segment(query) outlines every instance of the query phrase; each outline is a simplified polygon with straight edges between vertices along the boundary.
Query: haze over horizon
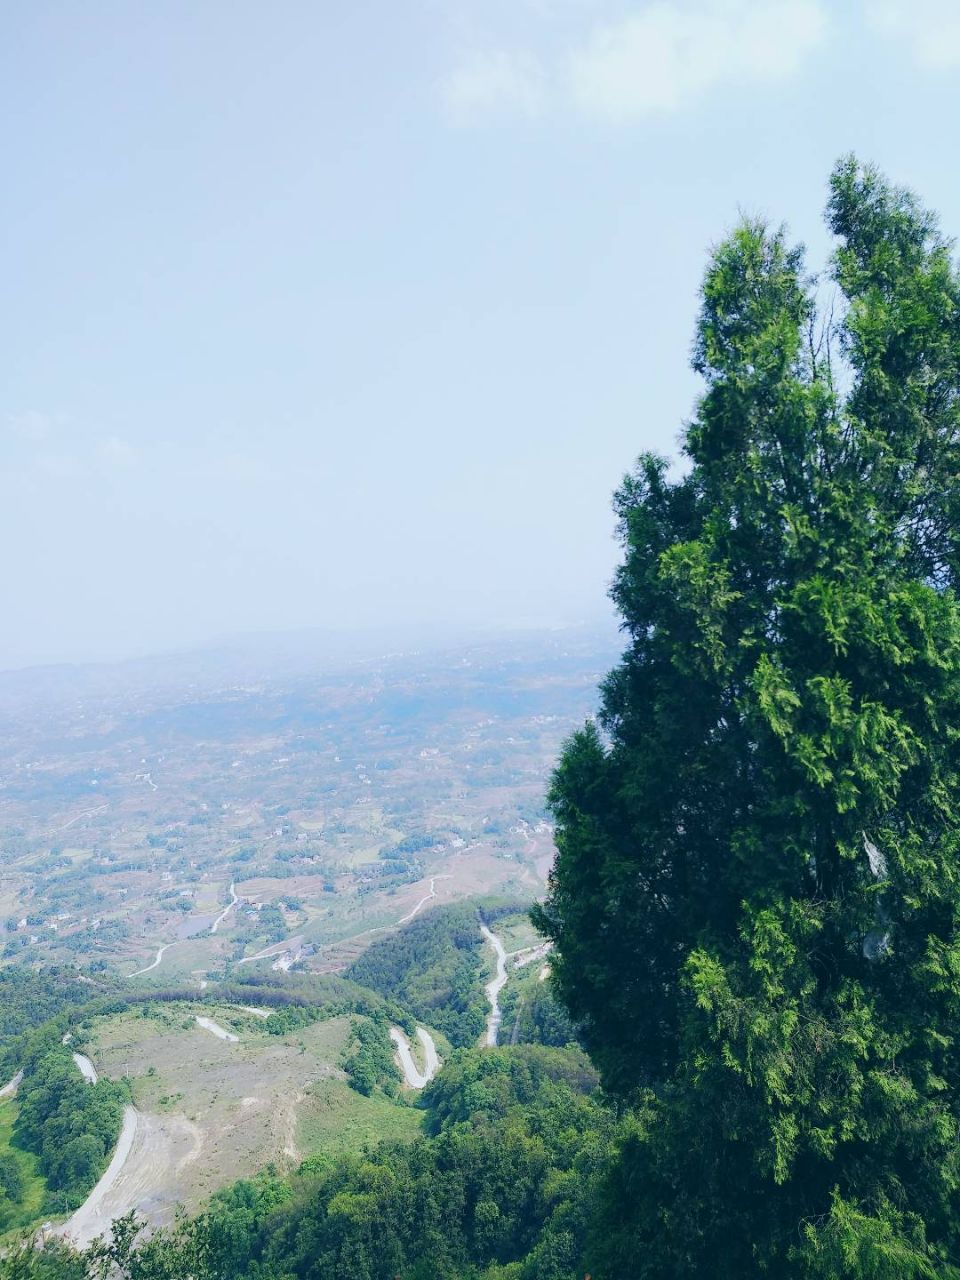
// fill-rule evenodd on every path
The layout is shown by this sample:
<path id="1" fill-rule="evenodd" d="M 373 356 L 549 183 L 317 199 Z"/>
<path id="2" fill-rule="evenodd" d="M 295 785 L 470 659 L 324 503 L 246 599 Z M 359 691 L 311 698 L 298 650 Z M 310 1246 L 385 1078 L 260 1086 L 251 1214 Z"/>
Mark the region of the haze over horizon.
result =
<path id="1" fill-rule="evenodd" d="M 309 663 L 310 668 L 367 662 L 406 654 L 441 655 L 486 645 L 521 643 L 534 636 L 569 637 L 580 642 L 588 637 L 613 652 L 619 642 L 619 624 L 611 607 L 606 616 L 561 622 L 520 621 L 515 624 L 485 625 L 478 623 L 453 626 L 438 624 L 345 628 L 304 627 L 281 630 L 266 629 L 217 634 L 165 648 L 149 647 L 117 655 L 0 665 L 0 680 L 17 682 L 22 675 L 34 685 L 50 672 L 118 671 L 126 667 L 164 667 L 199 660 L 205 667 L 234 660 L 257 663 L 263 677 L 282 673 L 283 663 Z M 224 679 L 232 674 L 226 669 Z"/>
<path id="2" fill-rule="evenodd" d="M 511 626 L 609 617 L 604 592 L 618 555 L 609 495 L 641 449 L 671 452 L 698 391 L 686 360 L 707 248 L 742 209 L 793 223 L 818 269 L 829 247 L 820 221 L 828 172 L 840 152 L 852 150 L 923 193 L 949 230 L 960 225 L 960 181 L 927 121 L 957 114 L 960 17 L 944 0 L 861 0 L 834 7 L 821 0 L 454 0 L 330 7 L 177 0 L 159 7 L 40 0 L 5 11 L 2 74 L 7 306 L 0 327 L 5 356 L 0 383 L 0 529 L 9 548 L 0 667 L 121 658 L 207 644 L 228 633 L 321 628 Z"/>

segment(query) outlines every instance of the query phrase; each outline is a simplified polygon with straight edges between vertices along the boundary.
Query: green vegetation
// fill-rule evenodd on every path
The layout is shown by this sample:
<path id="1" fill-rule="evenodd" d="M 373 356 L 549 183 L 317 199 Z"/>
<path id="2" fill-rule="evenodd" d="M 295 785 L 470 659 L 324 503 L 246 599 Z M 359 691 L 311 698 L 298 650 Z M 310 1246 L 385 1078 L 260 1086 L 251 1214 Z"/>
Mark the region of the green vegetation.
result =
<path id="1" fill-rule="evenodd" d="M 37 1156 L 39 1170 L 45 1178 L 51 1206 L 62 1212 L 75 1207 L 82 1202 L 106 1167 L 120 1132 L 124 1103 L 128 1101 L 127 1090 L 122 1084 L 102 1079 L 91 1085 L 84 1080 L 69 1051 L 58 1046 L 28 1065 L 18 1091 L 18 1113 L 14 1127 L 17 1144 Z"/>
<path id="2" fill-rule="evenodd" d="M 427 910 L 403 929 L 371 945 L 347 972 L 347 977 L 396 1001 L 420 1020 L 442 1031 L 454 1046 L 462 1047 L 475 1043 L 483 1033 L 487 1009 L 480 979 L 484 964 L 481 918 L 492 920 L 499 914 L 517 910 L 514 904 L 463 903 Z"/>
<path id="3" fill-rule="evenodd" d="M 29 1028 L 34 1027 L 64 1010 L 89 1002 L 92 994 L 90 982 L 79 980 L 74 971 L 60 966 L 52 966 L 40 972 L 17 966 L 0 968 L 0 1047 Z"/>
<path id="4" fill-rule="evenodd" d="M 960 607 L 955 596 L 960 572 L 960 282 L 933 217 L 871 170 L 844 159 L 832 175 L 827 220 L 838 242 L 829 274 L 843 304 L 820 318 L 800 251 L 758 222 L 744 222 L 716 251 L 705 280 L 694 364 L 707 386 L 684 442 L 690 470 L 674 481 L 662 459 L 644 457 L 617 497 L 626 556 L 613 590 L 631 641 L 621 664 L 605 681 L 601 722 L 578 733 L 565 752 L 551 790 L 560 857 L 538 926 L 556 940 L 555 979 L 609 1091 L 633 1106 L 637 1121 L 609 1175 L 593 1261 L 597 1275 L 681 1280 L 685 1277 L 946 1277 L 960 1274 L 960 876 Z"/>
<path id="5" fill-rule="evenodd" d="M 596 1075 L 578 1052 L 530 1048 L 462 1052 L 430 1089 L 427 1112 L 433 1136 L 406 1143 L 389 1143 L 333 1163 L 309 1162 L 298 1176 L 287 1181 L 265 1173 L 215 1197 L 205 1214 L 171 1231 L 157 1233 L 135 1253 L 131 1251 L 132 1222 L 120 1222 L 118 1247 L 91 1250 L 90 1274 L 107 1256 L 129 1280 L 167 1280 L 189 1274 L 196 1280 L 336 1276 L 338 1280 L 393 1280 L 397 1276 L 442 1280 L 479 1275 L 494 1280 L 558 1280 L 571 1274 L 589 1231 L 593 1189 L 611 1140 L 611 1115 L 582 1090 L 592 1088 Z M 465 1109 L 464 1099 L 473 1096 L 479 1105 Z"/>
<path id="6" fill-rule="evenodd" d="M 395 1050 L 389 1034 L 388 1024 L 384 1018 L 355 1018 L 352 1024 L 352 1038 L 343 1059 L 343 1065 L 352 1086 L 359 1093 L 369 1097 L 377 1087 L 390 1096 L 396 1096 L 402 1079 L 400 1072 L 394 1061 Z"/>
<path id="7" fill-rule="evenodd" d="M 368 1096 L 359 1093 L 341 1079 L 325 1078 L 310 1086 L 298 1122 L 298 1143 L 303 1151 L 317 1153 L 307 1158 L 307 1165 L 315 1169 L 326 1168 L 332 1159 L 356 1153 L 385 1140 L 393 1142 L 409 1141 L 421 1133 L 424 1117 L 423 1111 L 390 1098 L 378 1089 Z"/>
<path id="8" fill-rule="evenodd" d="M 213 976 L 268 943 L 295 934 L 320 951 L 399 920 L 415 901 L 401 886 L 459 865 L 455 892 L 517 892 L 521 881 L 535 892 L 549 841 L 546 830 L 532 841 L 517 823 L 542 817 L 542 780 L 566 736 L 596 704 L 596 674 L 617 651 L 607 627 L 597 633 L 504 637 L 450 651 L 382 656 L 372 665 L 330 655 L 277 666 L 269 695 L 242 684 L 225 692 L 222 658 L 202 666 L 146 662 L 137 668 L 71 669 L 52 701 L 49 685 L 27 671 L 6 681 L 0 771 L 4 778 L 3 873 L 0 884 L 0 966 L 82 966 L 85 977 L 137 975 L 138 989 L 187 983 L 195 969 Z M 224 797 L 255 779 L 262 802 L 239 822 Z M 229 901 L 229 882 L 263 907 L 240 904 L 212 934 L 209 927 Z M 329 967 L 350 963 L 359 952 L 332 950 Z M 163 754 L 163 786 L 145 776 Z M 25 744 L 44 770 L 21 767 Z M 110 805 L 97 804 L 97 786 L 111 788 Z M 94 722 L 83 708 L 94 705 L 110 712 Z M 291 899 L 301 907 L 278 916 L 274 908 Z"/>
<path id="9" fill-rule="evenodd" d="M 0 1101 L 0 1234 L 29 1225 L 39 1219 L 43 1211 L 46 1194 L 46 1184 L 39 1172 L 37 1157 L 17 1146 L 14 1129 L 18 1110 L 17 1100 L 9 1098 Z"/>
<path id="10" fill-rule="evenodd" d="M 91 1273 L 85 1261 L 66 1245 L 58 1241 L 46 1241 L 39 1247 L 32 1239 L 17 1243 L 9 1248 L 0 1259 L 0 1274 L 7 1280 L 89 1280 Z"/>
<path id="11" fill-rule="evenodd" d="M 541 1044 L 559 1047 L 577 1043 L 578 1038 L 575 1025 L 555 995 L 552 986 L 539 975 L 548 959 L 545 955 L 519 968 L 508 966 L 508 980 L 499 997 L 502 1020 L 500 1035 L 500 1044 Z M 505 915 L 497 920 L 496 932 L 508 954 L 541 944 L 544 938 L 535 931 L 528 911 L 521 914 Z"/>
<path id="12" fill-rule="evenodd" d="M 560 1047 L 577 1042 L 576 1028 L 548 982 L 539 980 L 540 965 L 536 963 L 517 973 L 512 972 L 499 1000 L 502 1013 L 501 1042 L 505 1044 L 541 1044 Z"/>

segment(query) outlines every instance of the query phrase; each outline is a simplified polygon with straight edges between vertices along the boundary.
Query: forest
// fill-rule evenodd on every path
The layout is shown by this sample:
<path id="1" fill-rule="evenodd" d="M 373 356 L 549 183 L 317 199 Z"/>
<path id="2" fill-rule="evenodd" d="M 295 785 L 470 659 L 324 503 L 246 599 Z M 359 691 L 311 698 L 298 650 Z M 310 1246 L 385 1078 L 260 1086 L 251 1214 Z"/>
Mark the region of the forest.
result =
<path id="1" fill-rule="evenodd" d="M 484 1031 L 487 1007 L 479 979 L 484 965 L 484 943 L 478 927 L 481 919 L 488 922 L 517 911 L 517 903 L 483 899 L 478 903 L 456 904 L 433 909 L 414 919 L 406 928 L 372 944 L 349 969 L 345 976 L 395 1001 L 417 1018 L 442 1031 L 456 1048 L 474 1044 Z"/>
<path id="2" fill-rule="evenodd" d="M 64 966 L 51 966 L 39 972 L 24 967 L 10 966 L 0 968 L 0 1048 L 10 1039 L 32 1027 L 37 1027 L 63 1010 L 89 1002 L 94 991 L 105 988 L 107 984 L 99 981 L 92 989 L 90 982 L 78 979 L 74 971 Z"/>
<path id="3" fill-rule="evenodd" d="M 101 1078 L 91 1085 L 84 1080 L 68 1049 L 57 1045 L 28 1064 L 18 1091 L 18 1115 L 13 1129 L 17 1146 L 38 1156 L 40 1170 L 46 1180 L 50 1212 L 64 1212 L 81 1204 L 105 1169 L 119 1134 L 124 1103 L 130 1099 L 125 1084 Z"/>
<path id="4" fill-rule="evenodd" d="M 394 1060 L 394 1048 L 390 1038 L 386 1019 L 382 1015 L 375 1018 L 354 1018 L 352 1025 L 352 1037 L 342 1064 L 351 1084 L 359 1093 L 369 1096 L 378 1087 L 390 1096 L 397 1095 L 402 1075 Z"/>

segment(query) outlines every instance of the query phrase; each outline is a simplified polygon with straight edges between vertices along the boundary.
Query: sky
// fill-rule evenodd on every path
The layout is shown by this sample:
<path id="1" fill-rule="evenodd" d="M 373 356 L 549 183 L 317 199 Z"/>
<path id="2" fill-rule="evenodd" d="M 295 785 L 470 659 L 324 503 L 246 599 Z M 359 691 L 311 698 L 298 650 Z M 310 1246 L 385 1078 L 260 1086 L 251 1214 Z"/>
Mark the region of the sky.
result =
<path id="1" fill-rule="evenodd" d="M 610 493 L 643 449 L 673 454 L 699 389 L 688 360 L 708 249 L 746 212 L 785 222 L 820 270 L 831 249 L 821 219 L 830 166 L 851 149 L 939 209 L 947 233 L 960 232 L 960 175 L 953 142 L 960 111 L 960 5 L 942 0 L 281 0 L 6 1 L 0 5 L 0 263 L 0 425 L 1 667 L 111 659 L 206 644 L 239 633 L 301 628 L 557 626 L 607 617 L 606 589 L 618 555 Z"/>

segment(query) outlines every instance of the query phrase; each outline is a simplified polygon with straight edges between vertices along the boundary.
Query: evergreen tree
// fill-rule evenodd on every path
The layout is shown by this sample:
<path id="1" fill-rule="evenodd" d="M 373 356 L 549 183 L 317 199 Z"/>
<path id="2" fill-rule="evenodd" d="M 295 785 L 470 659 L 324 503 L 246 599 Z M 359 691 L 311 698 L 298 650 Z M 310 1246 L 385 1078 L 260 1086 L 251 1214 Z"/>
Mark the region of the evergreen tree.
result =
<path id="1" fill-rule="evenodd" d="M 610 1091 L 634 1112 L 607 1187 L 593 1263 L 599 1277 L 949 1277 L 960 1263 L 960 806 L 960 518 L 960 282 L 935 220 L 911 196 L 848 158 L 832 174 L 827 218 L 838 243 L 832 261 L 833 313 L 818 315 L 819 289 L 783 232 L 748 220 L 716 249 L 705 278 L 693 361 L 706 386 L 684 438 L 687 472 L 673 479 L 663 458 L 643 456 L 615 498 L 625 552 L 613 589 L 629 645 L 604 685 L 600 717 L 569 742 L 551 787 L 559 855 L 538 926 L 555 940 L 554 981 Z"/>

